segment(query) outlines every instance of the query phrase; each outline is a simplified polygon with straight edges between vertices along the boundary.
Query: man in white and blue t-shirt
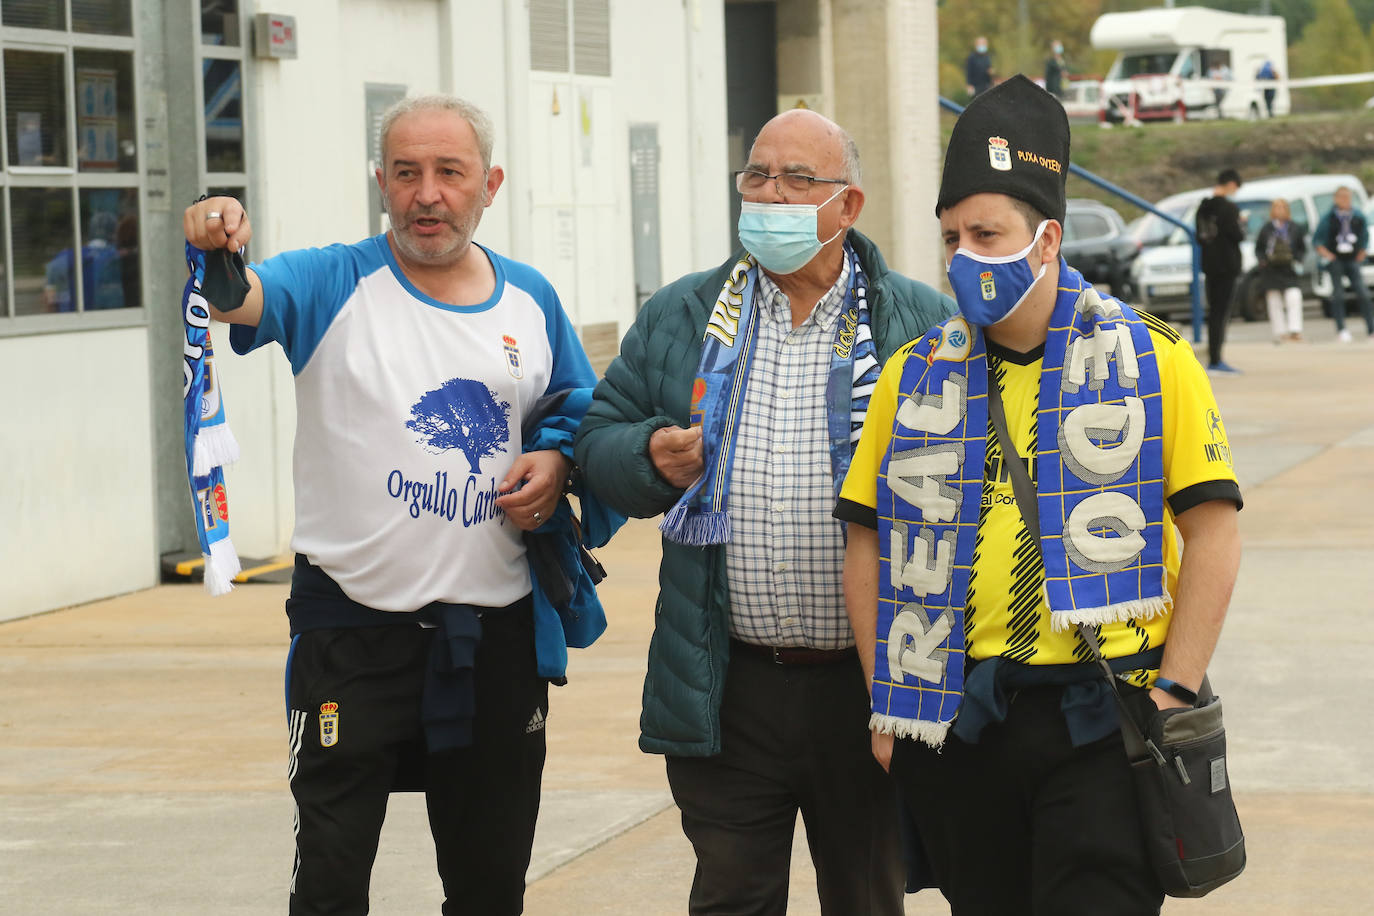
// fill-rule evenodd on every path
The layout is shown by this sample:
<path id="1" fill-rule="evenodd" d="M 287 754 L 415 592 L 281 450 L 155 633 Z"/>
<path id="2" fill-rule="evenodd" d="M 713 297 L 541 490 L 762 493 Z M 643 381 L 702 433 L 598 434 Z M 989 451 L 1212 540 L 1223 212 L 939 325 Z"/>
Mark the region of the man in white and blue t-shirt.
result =
<path id="1" fill-rule="evenodd" d="M 392 228 L 355 244 L 286 252 L 243 271 L 238 295 L 208 293 L 214 318 L 234 323 L 230 341 L 240 354 L 274 341 L 282 346 L 295 376 L 298 419 L 294 455 L 296 569 L 287 606 L 293 640 L 287 667 L 291 788 L 298 807 L 291 913 L 366 913 L 369 879 L 389 791 L 424 786 L 446 900 L 443 912 L 519 913 L 538 807 L 548 683 L 537 668 L 530 576 L 522 535 L 553 518 L 571 469 L 569 442 L 525 421 L 548 407 L 544 395 L 595 384 L 593 372 L 552 287 L 538 272 L 472 242 L 479 220 L 503 182 L 503 171 L 491 164 L 492 128 L 483 112 L 456 98 L 433 96 L 399 102 L 382 123 L 383 168 L 376 173 Z M 198 247 L 239 252 L 252 233 L 240 202 L 220 196 L 186 210 L 186 239 Z"/>

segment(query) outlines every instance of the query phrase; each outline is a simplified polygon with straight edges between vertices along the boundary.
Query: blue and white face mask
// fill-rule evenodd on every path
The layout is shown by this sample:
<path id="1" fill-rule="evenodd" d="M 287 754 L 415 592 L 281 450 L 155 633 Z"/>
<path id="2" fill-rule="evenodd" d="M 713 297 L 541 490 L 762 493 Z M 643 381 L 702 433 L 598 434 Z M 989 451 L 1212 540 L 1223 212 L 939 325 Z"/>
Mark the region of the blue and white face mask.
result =
<path id="1" fill-rule="evenodd" d="M 1042 263 L 1038 273 L 1033 272 L 1027 257 L 1041 237 L 1049 221 L 1044 219 L 1038 227 L 1030 244 L 1020 252 L 1000 257 L 988 257 L 976 254 L 962 247 L 955 252 L 947 267 L 948 276 L 959 310 L 970 323 L 984 327 L 994 325 L 1010 316 L 1027 298 L 1032 288 L 1045 274 L 1048 265 Z"/>
<path id="2" fill-rule="evenodd" d="M 767 203 L 743 201 L 738 222 L 739 239 L 744 248 L 755 257 L 761 266 L 773 273 L 781 275 L 791 274 L 807 264 L 823 247 L 839 235 L 843 228 L 825 242 L 818 240 L 818 210 L 832 201 L 849 186 L 844 184 L 821 205 Z"/>

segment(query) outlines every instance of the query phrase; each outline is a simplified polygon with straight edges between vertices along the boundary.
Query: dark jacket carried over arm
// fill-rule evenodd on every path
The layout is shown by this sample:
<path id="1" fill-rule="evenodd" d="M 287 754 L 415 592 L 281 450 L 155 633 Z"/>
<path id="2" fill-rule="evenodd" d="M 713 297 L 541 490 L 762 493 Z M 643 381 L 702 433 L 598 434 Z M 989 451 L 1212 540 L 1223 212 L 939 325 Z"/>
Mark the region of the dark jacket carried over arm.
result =
<path id="1" fill-rule="evenodd" d="M 701 342 L 709 313 L 740 253 L 713 270 L 688 275 L 665 287 L 648 300 L 622 341 L 621 353 L 608 368 L 578 433 L 574 452 L 592 493 L 611 507 L 629 516 L 652 517 L 669 509 L 683 493 L 659 477 L 648 455 L 648 438 L 658 427 L 689 426 L 689 402 L 701 355 Z M 715 755 L 721 748 L 719 710 L 728 655 L 728 597 L 723 546 L 687 547 L 665 539 L 643 702 L 640 747 L 647 752 L 691 756 Z M 953 302 L 929 287 L 889 271 L 876 246 L 852 229 L 848 236 L 868 276 L 872 331 L 880 360 L 885 360 L 900 346 L 955 312 Z"/>

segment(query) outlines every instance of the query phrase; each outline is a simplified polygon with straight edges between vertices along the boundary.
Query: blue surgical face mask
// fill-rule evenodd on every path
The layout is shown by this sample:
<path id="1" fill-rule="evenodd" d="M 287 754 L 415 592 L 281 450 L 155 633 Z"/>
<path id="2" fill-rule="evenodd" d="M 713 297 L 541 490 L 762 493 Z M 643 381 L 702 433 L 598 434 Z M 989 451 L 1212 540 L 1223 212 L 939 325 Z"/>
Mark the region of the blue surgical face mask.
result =
<path id="1" fill-rule="evenodd" d="M 1027 257 L 1040 239 L 1047 224 L 1047 219 L 1039 225 L 1030 244 L 1018 253 L 1000 257 L 985 257 L 959 247 L 947 266 L 948 277 L 960 311 L 971 324 L 984 327 L 994 325 L 1010 316 L 1027 298 L 1032 288 L 1045 274 L 1048 264 L 1041 264 L 1038 274 L 1032 270 Z"/>
<path id="2" fill-rule="evenodd" d="M 746 250 L 756 258 L 761 266 L 775 274 L 784 275 L 793 273 L 810 262 L 823 247 L 839 235 L 843 228 L 825 242 L 820 241 L 817 234 L 818 210 L 832 201 L 849 186 L 841 187 L 824 202 L 818 205 L 763 203 L 746 201 L 742 202 L 738 225 L 739 240 Z"/>

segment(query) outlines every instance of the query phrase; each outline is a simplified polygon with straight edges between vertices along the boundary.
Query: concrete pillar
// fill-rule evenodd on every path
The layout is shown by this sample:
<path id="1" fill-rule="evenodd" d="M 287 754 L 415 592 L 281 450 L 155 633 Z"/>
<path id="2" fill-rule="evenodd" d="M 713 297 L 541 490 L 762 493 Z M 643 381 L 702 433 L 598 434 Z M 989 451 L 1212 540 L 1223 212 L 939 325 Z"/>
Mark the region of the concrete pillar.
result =
<path id="1" fill-rule="evenodd" d="M 938 287 L 942 281 L 944 269 L 939 227 L 933 210 L 937 199 L 944 152 L 940 137 L 938 95 L 938 24 L 935 0 L 890 0 L 887 11 L 888 86 L 889 106 L 889 190 L 892 202 L 891 248 L 884 249 L 892 267 Z"/>
<path id="2" fill-rule="evenodd" d="M 823 49 L 827 32 L 822 29 L 821 12 L 826 0 L 779 0 L 776 6 L 776 47 L 778 102 L 779 111 L 795 107 L 800 103 L 831 117 L 829 101 L 825 96 Z"/>
<path id="3" fill-rule="evenodd" d="M 867 202 L 857 228 L 879 245 L 892 268 L 935 286 L 941 281 L 939 233 L 933 210 L 938 188 L 942 150 L 939 144 L 936 0 L 823 0 L 816 20 L 824 46 L 830 47 L 831 66 L 822 75 L 822 85 L 833 82 L 827 113 L 851 133 L 859 147 Z"/>

